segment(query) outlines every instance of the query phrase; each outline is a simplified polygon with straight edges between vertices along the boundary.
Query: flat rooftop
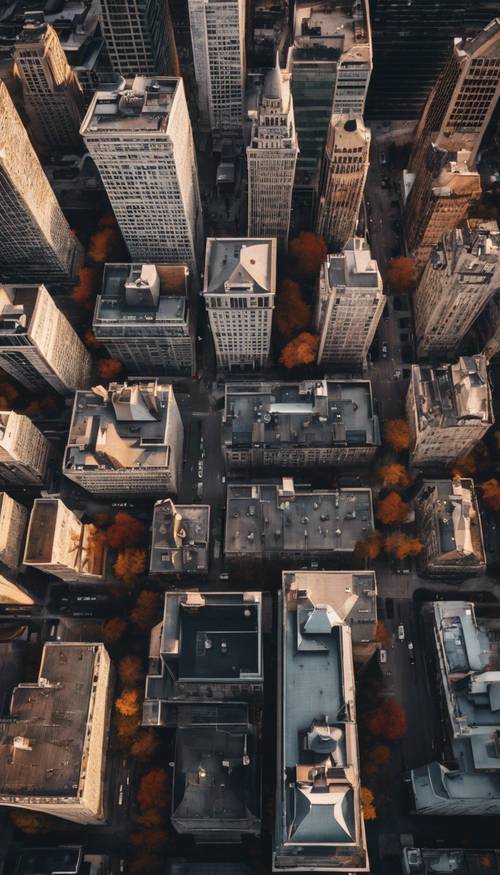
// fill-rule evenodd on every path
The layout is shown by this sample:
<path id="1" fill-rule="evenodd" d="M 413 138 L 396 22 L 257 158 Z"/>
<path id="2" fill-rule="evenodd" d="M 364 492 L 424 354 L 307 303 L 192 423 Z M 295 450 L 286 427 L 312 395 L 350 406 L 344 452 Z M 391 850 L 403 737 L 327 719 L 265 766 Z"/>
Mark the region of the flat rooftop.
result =
<path id="1" fill-rule="evenodd" d="M 345 0 L 324 0 L 324 2 L 311 2 L 311 0 L 305 0 L 295 4 L 294 37 L 294 44 L 299 47 L 316 46 L 326 48 L 334 48 L 341 53 L 348 51 L 356 47 L 361 49 L 365 46 L 369 47 L 370 39 L 367 7 L 364 0 L 357 0 L 353 3 Z"/>
<path id="2" fill-rule="evenodd" d="M 124 326 L 138 324 L 142 327 L 147 324 L 154 326 L 184 324 L 187 319 L 189 269 L 183 265 L 154 265 L 159 282 L 158 298 L 156 302 L 152 299 L 146 301 L 145 297 L 140 298 L 139 294 L 127 296 L 125 286 L 126 282 L 141 273 L 142 264 L 107 264 L 104 270 L 101 293 L 97 298 L 93 322 L 94 328 L 104 332 L 108 325 Z"/>
<path id="3" fill-rule="evenodd" d="M 44 499 L 40 501 L 35 500 L 30 516 L 29 535 L 26 542 L 24 561 L 39 564 L 49 563 L 52 559 L 57 517 L 60 503 L 58 499 Z M 75 551 L 79 545 L 75 544 Z"/>
<path id="4" fill-rule="evenodd" d="M 34 311 L 39 289 L 39 285 L 8 285 L 0 287 L 0 347 L 5 345 L 4 338 L 10 338 L 7 342 L 7 351 L 13 351 L 9 341 L 12 335 L 26 335 L 29 331 L 30 323 Z"/>
<path id="5" fill-rule="evenodd" d="M 331 254 L 327 256 L 327 266 L 328 280 L 330 288 L 345 286 L 349 288 L 373 288 L 382 291 L 383 285 L 376 260 L 372 258 L 371 252 L 367 242 L 362 238 L 356 237 L 349 240 L 340 254 Z"/>
<path id="6" fill-rule="evenodd" d="M 175 77 L 160 76 L 156 77 L 137 76 L 133 79 L 128 79 L 114 90 L 96 92 L 82 124 L 81 135 L 107 132 L 111 135 L 121 132 L 133 134 L 148 133 L 166 133 L 175 94 L 181 80 Z"/>
<path id="7" fill-rule="evenodd" d="M 276 238 L 207 238 L 204 283 L 204 294 L 223 294 L 236 289 L 240 295 L 246 291 L 250 293 L 274 293 L 276 281 Z"/>
<path id="8" fill-rule="evenodd" d="M 380 432 L 378 419 L 373 410 L 371 382 L 367 380 L 354 381 L 322 380 L 297 383 L 226 383 L 226 390 L 223 435 L 224 445 L 235 450 L 254 446 L 276 448 L 284 446 L 328 448 L 338 446 L 380 446 Z"/>
<path id="9" fill-rule="evenodd" d="M 280 554 L 288 551 L 292 553 L 328 554 L 337 551 L 352 552 L 358 541 L 363 541 L 374 527 L 371 489 L 314 490 L 297 486 L 296 490 L 286 478 L 287 489 L 278 484 L 268 483 L 241 485 L 229 485 L 227 489 L 225 540 L 225 554 L 231 556 L 259 556 L 263 554 Z"/>
<path id="10" fill-rule="evenodd" d="M 155 503 L 152 526 L 150 568 L 151 573 L 167 573 L 179 570 L 197 570 L 201 565 L 208 565 L 208 549 L 210 530 L 210 505 L 187 505 L 173 504 L 169 499 Z"/>

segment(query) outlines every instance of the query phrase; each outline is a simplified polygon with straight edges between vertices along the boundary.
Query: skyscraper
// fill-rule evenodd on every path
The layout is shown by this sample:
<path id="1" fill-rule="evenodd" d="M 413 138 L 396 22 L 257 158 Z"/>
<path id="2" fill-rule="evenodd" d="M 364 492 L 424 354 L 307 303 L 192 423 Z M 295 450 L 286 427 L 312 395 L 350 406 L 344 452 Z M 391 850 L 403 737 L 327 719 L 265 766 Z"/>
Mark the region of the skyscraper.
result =
<path id="1" fill-rule="evenodd" d="M 441 241 L 434 247 L 416 291 L 414 301 L 417 346 L 419 356 L 432 356 L 453 357 L 460 343 L 500 285 L 500 232 L 486 227 L 472 228 L 468 226 L 445 233 Z"/>
<path id="2" fill-rule="evenodd" d="M 245 0 L 188 0 L 194 63 L 201 125 L 216 134 L 240 134 L 242 129 L 245 80 Z"/>
<path id="3" fill-rule="evenodd" d="M 218 367 L 222 369 L 266 367 L 270 352 L 272 320 L 276 287 L 276 239 L 225 238 L 215 239 L 207 238 L 203 295 L 207 309 Z"/>
<path id="4" fill-rule="evenodd" d="M 289 74 L 280 70 L 278 55 L 275 68 L 266 73 L 257 111 L 253 114 L 250 144 L 247 149 L 248 185 L 248 237 L 268 236 L 276 237 L 279 244 L 286 246 L 289 232 L 293 186 L 298 149 L 290 87 Z"/>
<path id="5" fill-rule="evenodd" d="M 0 190 L 2 202 L 0 221 L 0 280 L 4 282 L 67 282 L 75 277 L 83 259 L 83 249 L 71 231 L 54 195 L 4 83 L 0 81 L 0 139 L 2 146 L 0 153 Z"/>
<path id="6" fill-rule="evenodd" d="M 46 475 L 50 449 L 49 441 L 45 437 L 27 416 L 12 411 L 0 412 L 0 482 L 5 484 L 20 485 L 41 485 Z"/>
<path id="7" fill-rule="evenodd" d="M 102 0 L 99 4 L 101 26 L 114 72 L 125 77 L 132 77 L 136 75 L 177 74 L 177 56 L 168 0 Z"/>
<path id="8" fill-rule="evenodd" d="M 371 135 L 359 116 L 333 113 L 331 118 L 320 177 L 318 210 L 316 224 L 316 232 L 324 238 L 329 248 L 339 252 L 355 232 L 369 165 L 369 154 Z"/>
<path id="9" fill-rule="evenodd" d="M 108 546 L 94 536 L 95 528 L 91 523 L 84 523 L 58 498 L 37 498 L 34 502 L 30 517 L 26 541 L 23 563 L 29 567 L 35 567 L 46 573 L 68 581 L 98 582 L 104 578 Z"/>
<path id="10" fill-rule="evenodd" d="M 96 93 L 82 124 L 81 132 L 88 149 L 98 168 L 132 260 L 144 263 L 164 263 L 169 262 L 187 264 L 195 276 L 203 245 L 202 212 L 194 145 L 182 79 L 170 77 L 152 78 L 137 76 L 116 90 Z"/>
<path id="11" fill-rule="evenodd" d="M 81 142 L 79 131 L 84 112 L 84 97 L 77 76 L 69 65 L 57 34 L 53 27 L 45 23 L 43 20 L 28 20 L 22 32 L 15 43 L 14 60 L 22 83 L 24 105 L 30 121 L 35 141 L 42 146 L 62 150 L 80 146 Z"/>
<path id="12" fill-rule="evenodd" d="M 382 314 L 386 299 L 383 293 L 383 285 L 376 261 L 372 257 L 366 239 L 355 237 L 348 241 L 341 254 L 328 256 L 320 274 L 318 299 L 315 320 L 320 339 L 318 351 L 318 364 L 366 365 L 366 357 Z"/>

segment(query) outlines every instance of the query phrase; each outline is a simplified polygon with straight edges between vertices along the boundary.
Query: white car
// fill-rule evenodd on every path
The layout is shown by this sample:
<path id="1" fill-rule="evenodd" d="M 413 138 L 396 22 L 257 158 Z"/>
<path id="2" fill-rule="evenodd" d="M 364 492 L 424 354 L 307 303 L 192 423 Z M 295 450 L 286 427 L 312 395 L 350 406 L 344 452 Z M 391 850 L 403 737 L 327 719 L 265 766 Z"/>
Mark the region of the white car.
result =
<path id="1" fill-rule="evenodd" d="M 380 663 L 384 665 L 387 661 L 387 654 L 386 650 L 382 649 L 379 652 Z"/>
<path id="2" fill-rule="evenodd" d="M 403 641 L 405 640 L 405 630 L 404 625 L 399 625 L 398 628 L 398 640 L 402 642 Z"/>

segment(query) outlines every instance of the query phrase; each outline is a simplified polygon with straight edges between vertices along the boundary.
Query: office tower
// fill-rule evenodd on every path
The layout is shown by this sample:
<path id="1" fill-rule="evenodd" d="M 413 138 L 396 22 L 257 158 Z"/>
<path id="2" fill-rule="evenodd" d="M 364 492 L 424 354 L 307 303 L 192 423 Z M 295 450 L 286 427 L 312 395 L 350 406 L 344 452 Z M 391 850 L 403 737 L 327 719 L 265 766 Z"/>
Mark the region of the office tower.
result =
<path id="1" fill-rule="evenodd" d="M 20 684 L 13 689 L 9 715 L 0 719 L 0 804 L 24 811 L 48 814 L 81 824 L 100 824 L 104 819 L 105 770 L 110 717 L 112 709 L 113 680 L 109 657 L 103 644 L 50 642 L 44 644 L 37 682 Z"/>
<path id="2" fill-rule="evenodd" d="M 13 572 L 18 570 L 20 554 L 28 519 L 28 511 L 24 506 L 15 501 L 6 492 L 0 492 L 0 562 Z"/>
<path id="3" fill-rule="evenodd" d="M 36 144 L 46 148 L 62 151 L 81 147 L 81 140 L 79 131 L 84 112 L 84 98 L 77 76 L 68 64 L 65 54 L 56 31 L 39 16 L 38 20 L 27 20 L 25 27 L 15 43 L 14 61 L 21 80 L 24 104 L 31 126 L 31 131 Z"/>
<path id="4" fill-rule="evenodd" d="M 316 232 L 324 238 L 330 250 L 339 251 L 355 233 L 369 166 L 369 155 L 371 135 L 360 117 L 334 113 L 331 117 L 320 177 L 318 209 L 316 223 Z"/>
<path id="5" fill-rule="evenodd" d="M 179 491 L 183 454 L 183 427 L 172 386 L 162 382 L 137 382 L 123 384 L 111 383 L 108 389 L 97 387 L 91 391 L 81 391 L 76 393 L 62 473 L 92 493 L 110 495 L 156 495 L 175 494 Z"/>
<path id="6" fill-rule="evenodd" d="M 153 375 L 171 373 L 195 375 L 195 363 L 196 302 L 192 292 L 190 272 L 185 265 L 149 264 L 106 264 L 104 271 L 101 294 L 97 298 L 93 321 L 93 330 L 97 339 L 104 344 L 110 355 L 123 363 L 128 373 Z"/>
<path id="7" fill-rule="evenodd" d="M 279 59 L 277 55 L 275 68 L 266 73 L 257 109 L 251 114 L 252 127 L 250 144 L 247 149 L 248 187 L 248 237 L 267 236 L 276 237 L 279 246 L 287 246 L 290 222 L 293 186 L 298 149 L 294 120 L 293 104 L 290 92 L 290 75 L 279 68 Z"/>
<path id="8" fill-rule="evenodd" d="M 149 573 L 158 577 L 165 574 L 192 573 L 204 574 L 208 572 L 210 528 L 210 505 L 195 504 L 187 505 L 176 504 L 170 499 L 164 499 L 155 503 L 151 531 L 151 543 Z"/>
<path id="9" fill-rule="evenodd" d="M 318 286 L 318 298 L 315 317 L 316 331 L 321 335 L 318 350 L 318 364 L 335 364 L 349 366 L 366 366 L 366 359 L 387 299 L 383 293 L 383 284 L 376 261 L 372 258 L 370 248 L 364 238 L 355 237 L 349 240 L 340 255 L 328 255 L 326 263 L 322 266 Z"/>
<path id="10" fill-rule="evenodd" d="M 2 199 L 2 210 L 0 220 L 0 282 L 32 281 L 37 282 L 67 282 L 76 276 L 83 259 L 83 250 L 77 239 L 72 233 L 54 195 L 4 83 L 0 81 L 0 137 L 2 144 L 0 155 L 0 188 Z"/>
<path id="11" fill-rule="evenodd" d="M 481 517 L 472 479 L 457 476 L 452 479 L 424 480 L 414 502 L 418 532 L 423 545 L 423 550 L 419 557 L 419 566 L 423 575 L 431 577 L 467 577 L 483 574 L 486 570 L 486 557 L 483 539 Z"/>
<path id="12" fill-rule="evenodd" d="M 482 438 L 494 422 L 490 385 L 488 379 L 487 363 L 483 354 L 472 357 L 462 357 L 454 364 L 446 364 L 435 367 L 413 365 L 406 403 L 407 418 L 411 436 L 410 452 L 412 464 L 416 466 L 429 465 L 451 466 L 456 459 L 469 453 Z"/>
<path id="13" fill-rule="evenodd" d="M 177 75 L 177 56 L 168 0 L 104 0 L 100 1 L 100 21 L 111 64 L 115 73 L 127 78 L 137 75 L 149 76 L 157 74 L 166 74 Z"/>
<path id="14" fill-rule="evenodd" d="M 144 263 L 176 263 L 187 264 L 195 277 L 203 245 L 203 227 L 196 158 L 182 79 L 164 77 L 156 79 L 137 76 L 115 90 L 96 93 L 82 124 L 81 132 L 87 147 L 98 168 L 132 260 Z"/>
<path id="15" fill-rule="evenodd" d="M 27 567 L 33 567 L 66 581 L 99 582 L 103 579 L 106 566 L 107 546 L 94 536 L 95 528 L 92 524 L 84 524 L 60 499 L 40 498 L 35 500 L 30 517 L 23 562 Z"/>
<path id="16" fill-rule="evenodd" d="M 373 460 L 380 444 L 380 431 L 378 418 L 374 411 L 371 383 L 367 380 L 316 380 L 300 382 L 227 383 L 223 421 L 223 452 L 228 469 L 318 468 L 328 466 L 365 464 Z"/>
<path id="17" fill-rule="evenodd" d="M 278 598 L 280 635 L 278 649 L 278 706 L 276 811 L 273 856 L 273 871 L 304 871 L 350 873 L 370 871 L 362 807 L 360 763 L 356 718 L 355 679 L 353 640 L 358 619 L 355 610 L 351 613 L 352 594 L 340 591 L 329 575 L 284 572 L 282 589 Z M 371 589 L 373 583 L 369 577 L 366 582 Z M 369 625 L 365 637 L 373 633 Z M 376 610 L 372 597 L 371 611 Z"/>
<path id="18" fill-rule="evenodd" d="M 453 357 L 462 341 L 484 308 L 500 286 L 500 233 L 496 227 L 482 226 L 471 228 L 468 224 L 465 228 L 455 229 L 444 234 L 441 241 L 433 248 L 414 297 L 414 305 L 418 356 L 443 357 Z"/>
<path id="19" fill-rule="evenodd" d="M 261 368 L 266 366 L 269 360 L 273 311 L 276 286 L 276 239 L 224 238 L 208 238 L 206 249 L 203 296 L 206 304 L 219 369 L 230 370 L 236 368 Z"/>
<path id="20" fill-rule="evenodd" d="M 0 412 L 0 483 L 15 485 L 40 485 L 45 478 L 50 450 L 50 443 L 27 416 L 12 411 Z"/>
<path id="21" fill-rule="evenodd" d="M 245 58 L 245 0 L 188 0 L 194 65 L 198 97 L 198 106 L 201 126 L 212 131 L 216 135 L 240 135 L 242 131 L 246 67 Z"/>
<path id="22" fill-rule="evenodd" d="M 44 392 L 50 387 L 62 394 L 70 394 L 80 388 L 86 388 L 90 382 L 91 360 L 89 353 L 44 286 L 24 285 L 0 286 L 0 367 L 33 392 Z"/>

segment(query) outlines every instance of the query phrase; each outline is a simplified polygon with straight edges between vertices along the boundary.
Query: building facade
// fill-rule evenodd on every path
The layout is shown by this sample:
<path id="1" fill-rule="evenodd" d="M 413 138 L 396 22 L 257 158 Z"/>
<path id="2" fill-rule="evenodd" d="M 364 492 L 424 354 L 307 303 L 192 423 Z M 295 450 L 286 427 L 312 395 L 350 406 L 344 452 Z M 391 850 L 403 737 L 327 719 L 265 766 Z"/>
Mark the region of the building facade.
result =
<path id="1" fill-rule="evenodd" d="M 83 249 L 70 228 L 54 195 L 4 83 L 0 81 L 0 138 L 3 145 L 0 156 L 0 191 L 4 207 L 0 221 L 0 282 L 68 282 L 75 278 L 83 260 Z"/>
<path id="2" fill-rule="evenodd" d="M 407 420 L 410 430 L 410 451 L 412 466 L 450 466 L 457 458 L 467 455 L 479 442 L 494 422 L 494 418 L 486 359 L 483 354 L 472 357 L 463 357 L 453 364 L 446 364 L 434 367 L 413 365 L 406 403 Z"/>
<path id="3" fill-rule="evenodd" d="M 433 248 L 414 297 L 414 305 L 418 354 L 422 357 L 453 357 L 461 343 L 484 308 L 500 286 L 500 233 L 497 228 L 483 226 L 472 228 L 468 225 L 464 228 L 457 228 L 444 234 L 442 240 Z"/>
<path id="4" fill-rule="evenodd" d="M 320 177 L 318 207 L 316 223 L 316 233 L 324 238 L 330 251 L 340 251 L 355 233 L 369 166 L 369 155 L 371 136 L 369 129 L 365 127 L 361 117 L 334 113 L 330 121 Z"/>
<path id="5" fill-rule="evenodd" d="M 88 386 L 90 381 L 91 361 L 90 355 L 65 316 L 58 308 L 45 286 L 12 285 L 0 287 L 0 367 L 33 392 L 43 391 L 50 387 L 61 394 L 68 394 Z"/>
<path id="6" fill-rule="evenodd" d="M 276 239 L 226 238 L 208 238 L 206 248 L 203 295 L 208 314 L 218 368 L 226 370 L 237 368 L 262 368 L 267 366 L 270 353 L 272 323 L 276 286 L 276 262 L 277 248 Z"/>
<path id="7" fill-rule="evenodd" d="M 177 494 L 180 486 L 183 454 L 183 427 L 172 386 L 158 381 L 150 382 L 130 382 L 122 384 L 110 383 L 109 388 L 98 387 L 90 391 L 76 393 L 62 473 L 92 493 L 115 495 L 135 494 L 152 495 Z"/>
<path id="8" fill-rule="evenodd" d="M 164 499 L 155 503 L 153 515 L 149 572 L 153 575 L 188 573 L 207 574 L 209 565 L 210 513 L 210 505 L 193 504 L 189 505 L 174 504 L 171 499 Z"/>
<path id="9" fill-rule="evenodd" d="M 93 321 L 93 331 L 98 341 L 104 344 L 110 356 L 122 362 L 129 373 L 153 375 L 171 373 L 194 375 L 196 367 L 195 356 L 196 309 L 189 268 L 184 265 L 107 264 L 104 270 L 101 293 L 97 298 Z"/>
<path id="10" fill-rule="evenodd" d="M 386 302 L 383 292 L 383 284 L 376 261 L 372 258 L 370 250 L 365 238 L 355 237 L 348 241 L 340 255 L 328 255 L 326 263 L 322 265 L 318 286 L 318 295 L 315 317 L 315 326 L 320 338 L 318 350 L 318 364 L 366 367 L 367 356 Z"/>
<path id="11" fill-rule="evenodd" d="M 0 560 L 10 571 L 18 571 L 20 556 L 28 520 L 28 513 L 27 509 L 4 492 L 0 492 Z"/>
<path id="12" fill-rule="evenodd" d="M 182 79 L 163 77 L 155 79 L 137 75 L 114 90 L 96 93 L 82 124 L 81 132 L 88 150 L 98 169 L 132 260 L 143 263 L 174 263 L 187 264 L 195 277 L 203 245 L 203 224 L 195 150 Z"/>
<path id="13" fill-rule="evenodd" d="M 46 148 L 64 151 L 73 148 L 80 148 L 81 142 L 79 131 L 84 112 L 84 96 L 77 76 L 68 63 L 56 31 L 42 20 L 28 20 L 22 32 L 15 42 L 14 61 L 21 80 L 24 104 L 30 123 L 35 142 Z"/>
<path id="14" fill-rule="evenodd" d="M 380 431 L 378 417 L 374 412 L 371 385 L 367 380 L 317 380 L 298 383 L 279 383 L 275 382 L 252 384 L 238 383 L 226 384 L 225 408 L 223 419 L 223 453 L 228 470 L 251 469 L 315 468 L 324 466 L 368 464 L 374 457 L 380 444 Z"/>
<path id="15" fill-rule="evenodd" d="M 298 150 L 298 145 L 295 128 L 292 97 L 290 91 L 290 75 L 279 68 L 279 58 L 277 54 L 276 67 L 266 74 L 257 109 L 251 114 L 252 124 L 250 144 L 247 148 L 248 196 L 248 237 L 272 237 L 277 239 L 279 246 L 286 247 L 289 234 L 293 188 Z"/>
<path id="16" fill-rule="evenodd" d="M 23 562 L 27 566 L 36 568 L 67 581 L 98 582 L 104 578 L 106 568 L 107 547 L 94 537 L 95 527 L 91 524 L 84 524 L 60 499 L 40 498 L 35 500 L 30 517 Z"/>
<path id="17" fill-rule="evenodd" d="M 46 476 L 50 450 L 50 443 L 40 431 L 27 416 L 11 411 L 0 413 L 0 483 L 14 485 L 41 485 Z"/>
<path id="18" fill-rule="evenodd" d="M 126 0 L 101 0 L 99 5 L 101 26 L 111 64 L 115 73 L 125 77 L 132 77 L 136 75 L 148 76 L 162 74 L 177 75 L 177 56 L 168 0 Z"/>

